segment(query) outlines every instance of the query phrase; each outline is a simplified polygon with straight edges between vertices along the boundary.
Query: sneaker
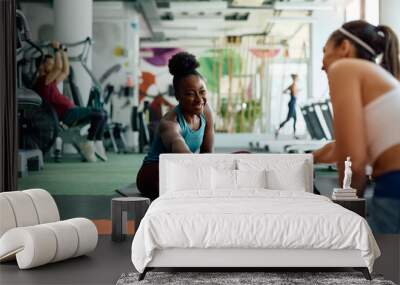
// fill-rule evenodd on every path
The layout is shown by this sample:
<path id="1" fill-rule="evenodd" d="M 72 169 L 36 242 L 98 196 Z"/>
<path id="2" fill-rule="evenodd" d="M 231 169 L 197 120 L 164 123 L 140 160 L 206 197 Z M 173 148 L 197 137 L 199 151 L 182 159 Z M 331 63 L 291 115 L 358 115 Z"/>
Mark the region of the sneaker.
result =
<path id="1" fill-rule="evenodd" d="M 108 160 L 104 146 L 102 140 L 96 140 L 94 144 L 95 154 L 97 157 L 103 161 L 107 161 Z"/>
<path id="2" fill-rule="evenodd" d="M 81 142 L 80 147 L 81 153 L 88 162 L 96 162 L 97 160 L 95 155 L 94 146 L 94 142 L 92 141 L 87 141 L 82 143 Z"/>

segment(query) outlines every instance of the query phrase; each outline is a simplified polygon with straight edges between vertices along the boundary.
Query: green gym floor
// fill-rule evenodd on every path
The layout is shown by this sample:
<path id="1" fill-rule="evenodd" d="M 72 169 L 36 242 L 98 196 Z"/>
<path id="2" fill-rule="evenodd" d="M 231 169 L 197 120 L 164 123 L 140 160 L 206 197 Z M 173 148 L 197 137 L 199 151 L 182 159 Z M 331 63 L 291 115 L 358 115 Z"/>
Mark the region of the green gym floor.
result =
<path id="1" fill-rule="evenodd" d="M 109 160 L 105 162 L 88 163 L 82 162 L 79 155 L 65 155 L 60 163 L 53 162 L 51 158 L 45 159 L 45 163 L 43 171 L 30 171 L 28 176 L 19 179 L 18 184 L 18 189 L 25 189 L 34 187 L 45 189 L 54 195 L 115 195 L 114 190 L 120 187 L 125 186 L 135 181 L 137 172 L 141 164 L 145 154 L 122 154 L 108 153 Z"/>
<path id="2" fill-rule="evenodd" d="M 40 171 L 29 171 L 29 175 L 18 179 L 18 189 L 41 188 L 49 191 L 56 201 L 60 213 L 61 219 L 66 219 L 76 217 L 85 217 L 94 220 L 99 220 L 96 224 L 101 232 L 106 234 L 110 232 L 110 203 L 112 197 L 119 197 L 115 190 L 135 182 L 136 176 L 145 154 L 117 154 L 109 152 L 108 155 L 109 160 L 106 162 L 88 163 L 82 162 L 79 155 L 65 155 L 60 163 L 54 162 L 52 158 L 45 158 L 44 170 Z"/>

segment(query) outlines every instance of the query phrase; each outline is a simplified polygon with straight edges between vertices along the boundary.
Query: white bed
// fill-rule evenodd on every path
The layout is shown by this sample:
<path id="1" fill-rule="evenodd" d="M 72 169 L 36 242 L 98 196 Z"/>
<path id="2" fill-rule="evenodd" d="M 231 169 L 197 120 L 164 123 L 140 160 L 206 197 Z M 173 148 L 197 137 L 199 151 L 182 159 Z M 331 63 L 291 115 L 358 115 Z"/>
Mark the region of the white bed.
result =
<path id="1" fill-rule="evenodd" d="M 167 154 L 160 157 L 160 197 L 153 202 L 141 223 L 132 244 L 132 261 L 137 270 L 142 273 L 141 279 L 149 269 L 156 267 L 345 267 L 361 268 L 368 279 L 374 263 L 380 252 L 367 223 L 362 217 L 332 202 L 328 198 L 312 194 L 313 184 L 312 156 L 308 155 L 234 154 L 185 155 Z M 229 178 L 234 176 L 235 186 L 231 185 Z M 269 184 L 261 188 L 260 180 Z"/>

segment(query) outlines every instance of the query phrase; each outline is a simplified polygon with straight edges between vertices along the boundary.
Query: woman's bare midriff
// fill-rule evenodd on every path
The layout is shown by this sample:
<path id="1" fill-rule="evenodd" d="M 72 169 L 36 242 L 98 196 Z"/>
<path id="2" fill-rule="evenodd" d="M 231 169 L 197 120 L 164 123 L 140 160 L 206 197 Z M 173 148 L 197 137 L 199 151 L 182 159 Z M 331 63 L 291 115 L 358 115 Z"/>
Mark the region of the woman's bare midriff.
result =
<path id="1" fill-rule="evenodd" d="M 395 146 L 391 147 L 382 153 L 378 158 L 373 165 L 373 177 L 377 177 L 381 175 L 389 172 L 399 170 L 400 172 L 400 144 Z"/>

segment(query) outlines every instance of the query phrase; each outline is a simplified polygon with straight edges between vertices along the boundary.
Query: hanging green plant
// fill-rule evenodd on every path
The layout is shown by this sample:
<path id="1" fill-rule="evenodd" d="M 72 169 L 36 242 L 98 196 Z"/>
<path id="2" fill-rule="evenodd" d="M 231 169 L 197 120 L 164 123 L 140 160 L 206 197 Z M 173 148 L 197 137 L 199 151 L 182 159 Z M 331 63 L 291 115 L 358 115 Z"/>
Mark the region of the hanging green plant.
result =
<path id="1" fill-rule="evenodd" d="M 241 65 L 242 59 L 239 53 L 232 49 L 212 49 L 207 51 L 199 57 L 200 66 L 199 71 L 204 76 L 207 81 L 207 87 L 210 91 L 214 92 L 218 92 L 219 74 L 219 64 L 221 64 L 221 69 L 222 73 L 221 76 L 225 76 L 228 75 L 228 71 L 229 59 L 232 58 L 232 76 L 239 75 L 241 71 Z"/>

